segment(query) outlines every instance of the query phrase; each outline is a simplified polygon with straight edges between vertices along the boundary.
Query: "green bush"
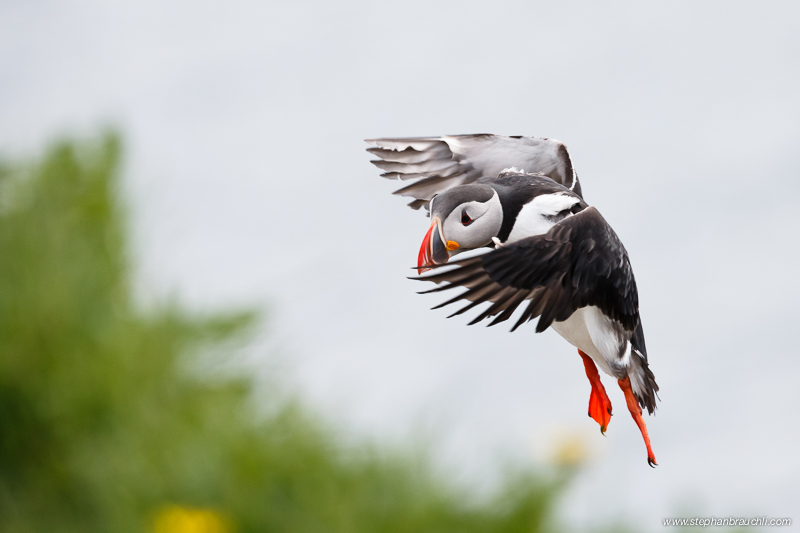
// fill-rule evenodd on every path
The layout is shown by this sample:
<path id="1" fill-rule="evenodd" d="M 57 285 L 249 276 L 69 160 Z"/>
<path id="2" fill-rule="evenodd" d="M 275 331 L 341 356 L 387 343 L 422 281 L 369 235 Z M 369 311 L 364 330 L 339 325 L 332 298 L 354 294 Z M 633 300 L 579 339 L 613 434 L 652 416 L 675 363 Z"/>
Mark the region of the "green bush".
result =
<path id="1" fill-rule="evenodd" d="M 537 532 L 552 527 L 549 513 L 566 476 L 522 476 L 509 480 L 494 498 L 481 499 L 431 473 L 429 464 L 412 456 L 377 451 L 367 446 L 343 446 L 322 423 L 292 401 L 266 415 L 253 409 L 252 383 L 243 378 L 224 378 L 191 370 L 200 353 L 214 352 L 223 359 L 232 339 L 243 342 L 257 317 L 251 313 L 203 316 L 169 304 L 144 312 L 133 297 L 126 214 L 121 201 L 119 180 L 120 140 L 111 134 L 98 143 L 63 142 L 51 147 L 39 162 L 0 164 L 0 532 L 238 531 L 243 532 Z"/>

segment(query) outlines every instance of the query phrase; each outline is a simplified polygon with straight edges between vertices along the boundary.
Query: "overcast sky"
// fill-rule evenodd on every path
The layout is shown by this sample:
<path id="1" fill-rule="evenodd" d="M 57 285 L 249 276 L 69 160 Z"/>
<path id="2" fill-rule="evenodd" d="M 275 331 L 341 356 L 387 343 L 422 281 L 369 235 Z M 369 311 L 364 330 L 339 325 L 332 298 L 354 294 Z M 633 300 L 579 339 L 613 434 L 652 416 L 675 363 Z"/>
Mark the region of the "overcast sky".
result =
<path id="1" fill-rule="evenodd" d="M 563 503 L 566 520 L 589 527 L 600 521 L 626 520 L 645 530 L 661 530 L 660 518 L 678 515 L 800 517 L 800 473 L 798 397 L 798 208 L 800 153 L 800 4 L 793 2 L 285 2 L 73 2 L 0 0 L 0 154 L 36 154 L 44 142 L 66 132 L 89 136 L 108 123 L 121 129 L 127 142 L 126 186 L 131 193 L 141 286 L 144 295 L 171 296 L 209 309 L 250 304 L 269 309 L 269 326 L 287 373 L 313 405 L 348 430 L 389 440 L 421 432 L 434 435 L 442 460 L 480 485 L 498 457 L 545 460 L 549 445 L 568 435 L 583 440 L 589 464 Z M 551 331 L 536 335 L 532 329 L 466 327 L 467 316 L 446 320 L 447 310 L 429 311 L 442 298 L 414 294 L 425 287 L 406 278 L 428 224 L 422 213 L 410 211 L 369 161 L 363 138 L 477 132 L 547 136 L 565 141 L 581 178 L 585 199 L 603 213 L 629 250 L 638 284 L 649 357 L 661 389 L 659 411 L 646 419 L 660 466 L 648 469 L 644 447 L 613 380 L 605 379 L 616 412 L 605 439 L 586 415 L 589 386 L 576 350 Z"/>

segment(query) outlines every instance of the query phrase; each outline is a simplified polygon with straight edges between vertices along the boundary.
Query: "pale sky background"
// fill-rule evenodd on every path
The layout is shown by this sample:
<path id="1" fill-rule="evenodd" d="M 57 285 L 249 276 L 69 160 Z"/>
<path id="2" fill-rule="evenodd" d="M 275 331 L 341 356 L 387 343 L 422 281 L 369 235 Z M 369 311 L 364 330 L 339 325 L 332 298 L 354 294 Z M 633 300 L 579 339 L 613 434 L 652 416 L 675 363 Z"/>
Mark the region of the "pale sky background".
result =
<path id="1" fill-rule="evenodd" d="M 797 323 L 800 165 L 800 2 L 273 2 L 45 1 L 0 0 L 0 154 L 36 155 L 45 142 L 61 134 L 93 135 L 105 123 L 119 127 L 127 142 L 126 185 L 131 195 L 142 296 L 171 296 L 208 309 L 253 305 L 270 309 L 271 343 L 280 346 L 280 366 L 311 406 L 337 422 L 343 432 L 391 441 L 422 433 L 432 435 L 440 461 L 478 488 L 490 483 L 494 465 L 507 458 L 544 461 L 552 443 L 569 434 L 584 441 L 589 463 L 563 501 L 564 520 L 586 529 L 621 520 L 640 530 L 661 531 L 661 518 L 679 515 L 800 517 L 800 470 Z M 409 210 L 369 163 L 363 138 L 480 132 L 555 137 L 567 143 L 588 201 L 613 225 L 629 251 L 637 279 L 651 365 L 661 387 L 659 411 L 646 419 L 660 466 L 648 469 L 643 442 L 612 379 L 604 380 L 616 411 L 605 439 L 585 413 L 590 389 L 576 351 L 554 333 L 465 326 L 469 318 L 444 319 L 448 310 L 429 311 L 442 297 L 416 295 L 424 286 L 407 278 L 428 223 L 422 214 Z M 268 375 L 276 365 L 267 357 L 258 370 Z"/>

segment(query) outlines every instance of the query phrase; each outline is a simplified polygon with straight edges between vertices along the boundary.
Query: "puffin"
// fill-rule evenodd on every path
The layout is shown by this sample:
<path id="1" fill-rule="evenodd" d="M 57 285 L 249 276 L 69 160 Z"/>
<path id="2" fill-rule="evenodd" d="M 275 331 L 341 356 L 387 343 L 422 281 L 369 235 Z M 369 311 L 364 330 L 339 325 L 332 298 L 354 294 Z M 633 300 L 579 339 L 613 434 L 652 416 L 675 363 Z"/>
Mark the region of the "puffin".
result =
<path id="1" fill-rule="evenodd" d="M 415 280 L 433 282 L 437 286 L 422 293 L 462 290 L 433 309 L 455 305 L 459 306 L 448 318 L 479 308 L 469 326 L 487 320 L 489 327 L 508 320 L 517 312 L 511 331 L 537 318 L 536 333 L 552 328 L 578 351 L 591 387 L 588 412 L 605 436 L 613 411 L 597 367 L 616 380 L 624 395 L 627 407 L 643 438 L 650 467 L 657 465 L 642 412 L 654 413 L 659 388 L 649 367 L 635 279 L 627 251 L 618 236 L 596 208 L 587 204 L 566 146 L 558 140 L 534 137 L 474 134 L 431 137 L 366 139 L 373 164 L 383 171 L 381 177 L 408 182 L 393 194 L 411 198 L 411 209 L 425 208 L 431 221 L 418 253 Z"/>

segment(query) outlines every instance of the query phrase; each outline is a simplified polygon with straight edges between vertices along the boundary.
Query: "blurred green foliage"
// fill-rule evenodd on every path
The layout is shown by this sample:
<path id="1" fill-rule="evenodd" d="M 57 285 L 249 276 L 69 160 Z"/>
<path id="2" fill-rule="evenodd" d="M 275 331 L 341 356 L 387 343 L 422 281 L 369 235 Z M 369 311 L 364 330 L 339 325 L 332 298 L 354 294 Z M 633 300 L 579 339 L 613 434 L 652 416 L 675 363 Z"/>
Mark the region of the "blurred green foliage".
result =
<path id="1" fill-rule="evenodd" d="M 119 186 L 120 140 L 108 134 L 96 143 L 63 142 L 51 147 L 39 162 L 0 164 L 0 532 L 238 531 L 243 532 L 533 532 L 553 529 L 549 514 L 567 476 L 521 476 L 508 480 L 495 497 L 481 499 L 432 473 L 429 463 L 417 457 L 340 444 L 334 433 L 295 402 L 285 401 L 268 415 L 253 409 L 252 383 L 243 378 L 224 378 L 191 370 L 200 353 L 214 352 L 223 359 L 232 339 L 244 339 L 257 317 L 252 314 L 201 316 L 170 304 L 143 311 L 133 298 L 126 215 Z"/>

